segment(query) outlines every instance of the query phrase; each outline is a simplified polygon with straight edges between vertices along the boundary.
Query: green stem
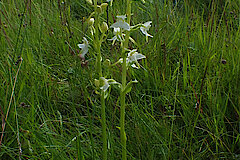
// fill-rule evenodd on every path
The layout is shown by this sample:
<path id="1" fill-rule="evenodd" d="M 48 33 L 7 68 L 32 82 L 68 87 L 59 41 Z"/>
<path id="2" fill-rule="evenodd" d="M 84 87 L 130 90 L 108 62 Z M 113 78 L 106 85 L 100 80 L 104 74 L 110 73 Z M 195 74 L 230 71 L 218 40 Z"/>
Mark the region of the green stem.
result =
<path id="1" fill-rule="evenodd" d="M 105 106 L 104 92 L 102 90 L 101 93 L 101 112 L 102 122 L 101 120 L 102 124 L 102 135 L 103 147 L 103 151 L 102 155 L 103 153 L 102 157 L 103 155 L 103 160 L 107 160 L 107 135 L 106 128 L 107 130 L 106 121 Z"/>
<path id="2" fill-rule="evenodd" d="M 95 40 L 94 38 L 95 48 L 97 53 L 96 68 L 97 72 L 99 75 L 99 77 L 102 77 L 101 60 L 101 51 L 100 53 L 101 44 L 99 36 L 99 32 L 98 28 L 99 22 L 99 15 L 97 11 L 97 0 L 94 0 L 95 17 Z"/>
<path id="3" fill-rule="evenodd" d="M 122 147 L 122 160 L 126 160 L 127 158 L 127 153 L 126 144 L 127 138 L 126 140 L 125 125 L 125 98 L 126 94 L 124 92 L 126 85 L 127 67 L 127 65 L 126 60 L 127 56 L 125 52 L 126 50 L 124 49 L 128 48 L 128 44 L 130 35 L 130 31 L 127 31 L 125 39 L 122 50 L 123 63 L 122 66 L 122 86 L 120 96 L 121 107 L 120 112 L 120 135 Z M 131 1 L 129 0 L 127 0 L 127 12 L 126 10 L 127 17 L 127 21 L 130 25 L 131 15 Z"/>
<path id="4" fill-rule="evenodd" d="M 99 32 L 98 28 L 99 24 L 99 14 L 97 12 L 97 0 L 94 0 L 95 18 L 95 40 L 94 38 L 95 44 L 95 48 L 97 53 L 96 66 L 97 73 L 99 74 L 99 80 L 102 76 L 101 59 L 101 49 L 100 51 L 101 46 L 101 42 L 99 36 Z M 101 114 L 102 132 L 102 141 L 103 145 L 102 152 L 102 158 L 103 160 L 107 160 L 107 136 L 106 127 L 107 129 L 106 122 L 105 105 L 104 93 L 101 89 L 101 98 L 100 96 L 101 102 Z"/>
<path id="5" fill-rule="evenodd" d="M 120 135 L 122 147 L 122 160 L 126 160 L 126 142 L 125 125 L 125 121 L 124 123 L 125 119 L 125 94 L 124 90 L 126 85 L 126 69 L 127 71 L 126 62 L 126 55 L 124 59 L 123 57 L 122 75 L 122 87 L 120 95 L 121 108 L 120 109 Z"/>

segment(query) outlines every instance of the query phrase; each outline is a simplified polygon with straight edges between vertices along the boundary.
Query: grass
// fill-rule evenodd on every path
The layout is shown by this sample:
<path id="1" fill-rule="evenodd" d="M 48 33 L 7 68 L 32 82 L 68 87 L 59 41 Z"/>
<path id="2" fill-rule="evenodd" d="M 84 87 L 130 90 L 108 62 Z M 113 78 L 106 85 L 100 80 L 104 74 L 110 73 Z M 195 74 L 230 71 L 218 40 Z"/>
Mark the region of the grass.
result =
<path id="1" fill-rule="evenodd" d="M 136 79 L 140 82 L 135 84 L 126 98 L 126 120 L 125 128 L 127 136 L 127 159 L 238 159 L 240 155 L 239 128 L 240 104 L 239 81 L 240 77 L 239 30 L 239 1 L 215 1 L 211 3 L 198 1 L 194 3 L 186 0 L 177 3 L 154 1 L 148 1 L 144 4 L 135 1 L 132 7 L 132 24 L 150 20 L 154 21 L 149 32 L 154 36 L 147 44 L 139 31 L 131 35 L 140 45 L 130 44 L 130 48 L 137 47 L 139 52 L 148 57 L 140 63 L 146 70 L 129 69 L 127 80 Z M 99 76 L 95 74 L 95 55 L 87 55 L 88 63 L 86 67 L 78 56 L 77 44 L 82 42 L 82 38 L 86 32 L 86 24 L 84 20 L 94 9 L 83 0 L 73 0 L 62 3 L 58 1 L 30 1 L 8 0 L 0 3 L 1 36 L 0 59 L 0 96 L 1 122 L 5 129 L 1 131 L 2 138 L 0 154 L 1 159 L 101 159 L 102 142 L 101 137 L 101 123 L 100 118 L 101 112 L 99 96 L 94 93 L 94 79 Z M 121 151 L 119 123 L 120 117 L 120 101 L 117 88 L 111 87 L 111 96 L 106 99 L 106 108 L 108 143 L 108 159 L 121 159 Z M 113 64 L 121 56 L 118 45 L 111 46 L 111 42 L 107 42 L 102 46 L 103 59 L 109 58 Z M 113 24 L 113 16 L 125 13 L 124 1 L 119 0 L 113 2 L 113 7 L 109 7 L 109 24 Z M 114 77 L 117 81 L 121 81 L 120 72 L 120 65 L 103 71 L 109 77 Z"/>

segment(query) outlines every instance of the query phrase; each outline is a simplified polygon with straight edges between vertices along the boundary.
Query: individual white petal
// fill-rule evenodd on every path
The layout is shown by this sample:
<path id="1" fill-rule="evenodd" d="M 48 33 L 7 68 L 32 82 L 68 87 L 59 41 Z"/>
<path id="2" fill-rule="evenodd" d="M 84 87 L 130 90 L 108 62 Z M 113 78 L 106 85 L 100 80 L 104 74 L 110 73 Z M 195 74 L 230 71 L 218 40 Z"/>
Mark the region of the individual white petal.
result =
<path id="1" fill-rule="evenodd" d="M 138 67 L 134 64 L 132 64 L 131 67 L 138 69 L 140 68 Z"/>
<path id="2" fill-rule="evenodd" d="M 152 39 L 153 36 L 147 33 L 146 32 L 146 36 L 151 37 Z"/>
<path id="3" fill-rule="evenodd" d="M 108 84 L 120 84 L 120 83 L 115 81 L 114 79 L 109 79 L 107 80 Z"/>
<path id="4" fill-rule="evenodd" d="M 147 36 L 152 37 L 153 37 L 153 36 L 147 33 L 147 29 L 143 27 L 140 27 L 140 30 L 143 31 L 141 32 Z"/>
<path id="5" fill-rule="evenodd" d="M 129 64 L 127 63 L 131 62 L 129 58 L 126 58 L 126 63 Z"/>
<path id="6" fill-rule="evenodd" d="M 147 36 L 152 37 L 154 37 L 152 35 L 148 34 L 146 29 L 142 27 L 140 27 L 140 30 L 143 31 L 141 32 Z"/>
<path id="7" fill-rule="evenodd" d="M 78 44 L 78 47 L 82 49 L 83 48 L 85 47 L 85 44 Z"/>
<path id="8" fill-rule="evenodd" d="M 84 36 L 83 39 L 84 44 L 88 45 L 88 42 L 86 38 Z"/>
<path id="9" fill-rule="evenodd" d="M 120 58 L 119 61 L 121 63 L 123 63 L 123 58 Z"/>
<path id="10" fill-rule="evenodd" d="M 121 19 L 123 21 L 127 18 L 126 15 L 120 15 L 116 16 L 118 18 L 116 19 Z"/>
<path id="11" fill-rule="evenodd" d="M 145 58 L 146 58 L 146 56 L 142 54 L 136 53 L 135 56 L 137 60 L 139 60 Z"/>
<path id="12" fill-rule="evenodd" d="M 110 85 L 108 84 L 106 84 L 103 86 L 99 88 L 101 89 L 105 92 L 106 92 Z"/>
<path id="13" fill-rule="evenodd" d="M 83 48 L 82 53 L 83 58 L 88 51 L 88 48 Z"/>
<path id="14" fill-rule="evenodd" d="M 119 84 L 119 83 L 115 81 L 116 82 L 109 82 L 109 84 Z"/>
<path id="15" fill-rule="evenodd" d="M 147 21 L 149 22 L 146 22 L 143 24 L 145 28 L 146 27 L 148 30 L 151 26 L 152 21 Z"/>
<path id="16" fill-rule="evenodd" d="M 112 37 L 114 38 L 109 39 L 107 40 L 113 41 L 117 40 L 117 36 Z"/>
<path id="17" fill-rule="evenodd" d="M 125 30 L 129 30 L 128 31 L 130 30 L 130 25 L 126 22 L 122 21 L 118 21 L 116 22 L 109 27 L 112 28 L 121 28 Z"/>
<path id="18" fill-rule="evenodd" d="M 128 53 L 128 57 L 132 56 L 137 50 L 138 49 L 134 49 L 132 50 Z"/>
<path id="19" fill-rule="evenodd" d="M 120 28 L 114 28 L 113 32 L 116 36 L 119 32 L 120 34 Z"/>

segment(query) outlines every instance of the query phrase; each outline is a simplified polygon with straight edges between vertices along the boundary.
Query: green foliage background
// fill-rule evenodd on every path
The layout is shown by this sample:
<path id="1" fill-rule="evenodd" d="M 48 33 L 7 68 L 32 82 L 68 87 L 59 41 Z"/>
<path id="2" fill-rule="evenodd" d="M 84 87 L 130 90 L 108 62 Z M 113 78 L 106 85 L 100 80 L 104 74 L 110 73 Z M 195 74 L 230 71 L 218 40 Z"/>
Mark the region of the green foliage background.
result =
<path id="1" fill-rule="evenodd" d="M 154 36 L 147 44 L 141 32 L 137 31 L 131 35 L 140 45 L 130 44 L 130 48 L 138 48 L 139 52 L 148 57 L 140 63 L 146 70 L 129 69 L 128 80 L 136 79 L 140 82 L 135 85 L 127 97 L 126 120 L 127 146 L 129 159 L 229 159 L 238 159 L 240 155 L 239 133 L 240 129 L 240 95 L 239 12 L 240 2 L 236 0 L 216 1 L 158 1 L 150 0 L 143 4 L 139 1 L 134 1 L 132 10 L 133 16 L 132 25 L 152 20 L 152 26 L 149 32 Z M 60 1 L 46 0 L 33 1 L 29 0 L 6 0 L 0 2 L 0 39 L 1 43 L 0 52 L 0 93 L 1 123 L 6 126 L 4 130 L 3 138 L 1 142 L 0 159 L 101 159 L 101 130 L 99 97 L 94 93 L 95 63 L 95 54 L 87 54 L 87 65 L 78 57 L 79 51 L 77 45 L 88 32 L 85 20 L 94 9 L 83 0 Z M 119 91 L 112 86 L 111 94 L 106 103 L 107 110 L 108 138 L 108 159 L 121 159 L 121 148 L 119 134 Z M 121 0 L 115 0 L 112 7 L 108 7 L 108 15 L 103 16 L 111 25 L 116 15 L 125 13 L 125 2 Z M 120 57 L 118 45 L 112 45 L 108 40 L 102 47 L 103 59 L 109 58 L 113 64 Z M 105 74 L 120 81 L 121 66 L 104 69 Z M 113 37 L 110 30 L 109 38 Z"/>

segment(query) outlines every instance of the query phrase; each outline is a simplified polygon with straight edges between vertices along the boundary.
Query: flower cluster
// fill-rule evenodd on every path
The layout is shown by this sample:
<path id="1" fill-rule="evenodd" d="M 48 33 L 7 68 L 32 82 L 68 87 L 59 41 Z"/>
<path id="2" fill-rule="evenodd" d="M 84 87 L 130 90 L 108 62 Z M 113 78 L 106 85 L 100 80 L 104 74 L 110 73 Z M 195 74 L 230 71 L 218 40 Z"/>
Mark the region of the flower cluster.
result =
<path id="1" fill-rule="evenodd" d="M 113 30 L 114 37 L 113 38 L 107 40 L 113 41 L 112 45 L 113 44 L 117 41 L 123 42 L 125 36 L 124 31 L 131 31 L 131 28 L 135 28 L 133 27 L 132 27 L 125 21 L 126 17 L 126 15 L 118 15 L 120 16 L 116 16 L 118 20 L 109 27 L 114 29 Z M 128 66 L 129 64 L 134 68 L 139 69 L 140 67 L 140 63 L 139 65 L 138 60 L 140 60 L 146 58 L 146 56 L 142 54 L 137 52 L 137 49 L 132 49 L 134 50 L 129 50 L 126 61 Z M 85 55 L 86 55 L 89 49 L 89 44 L 88 40 L 84 37 L 83 38 L 83 42 L 82 44 L 78 44 L 78 46 L 81 50 L 80 58 L 85 59 Z M 146 37 L 146 42 L 148 39 L 148 37 L 154 37 L 148 33 L 149 30 L 151 26 L 152 21 L 149 21 L 139 25 L 140 30 Z M 113 84 L 119 83 L 115 81 L 112 83 L 112 79 L 110 80 L 104 79 L 106 78 L 101 77 L 100 80 L 101 78 L 104 82 L 104 85 L 103 85 L 99 88 L 105 91 L 104 92 L 109 88 L 110 84 Z M 107 24 L 104 21 L 101 28 L 104 28 L 102 29 L 105 33 L 108 28 Z M 90 18 L 89 22 L 87 23 L 92 26 L 94 22 L 94 18 Z M 122 63 L 123 61 L 123 59 L 121 57 L 118 62 Z"/>

